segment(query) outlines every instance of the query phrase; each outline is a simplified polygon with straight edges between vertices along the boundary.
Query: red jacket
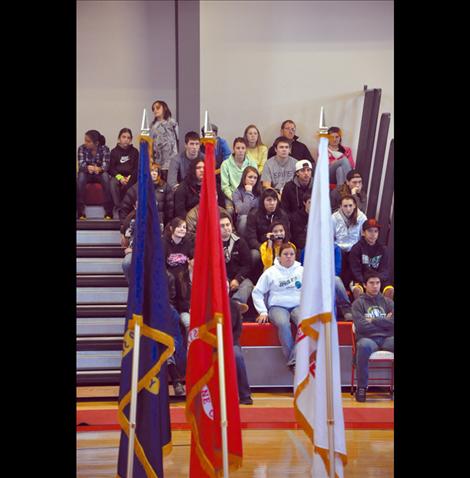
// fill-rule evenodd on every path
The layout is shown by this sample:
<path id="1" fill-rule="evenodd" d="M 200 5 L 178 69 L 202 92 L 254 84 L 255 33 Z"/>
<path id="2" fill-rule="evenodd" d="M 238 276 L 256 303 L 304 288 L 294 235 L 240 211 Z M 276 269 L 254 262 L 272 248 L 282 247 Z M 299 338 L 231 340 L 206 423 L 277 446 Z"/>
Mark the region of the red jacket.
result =
<path id="1" fill-rule="evenodd" d="M 351 148 L 347 147 L 348 146 L 343 146 L 344 150 L 345 148 L 345 153 L 341 154 L 343 155 L 338 158 L 335 158 L 328 149 L 329 157 L 329 163 L 331 163 L 335 160 L 338 159 L 342 159 L 343 156 L 346 156 L 352 168 L 354 169 L 355 165 L 355 161 L 353 160 Z"/>

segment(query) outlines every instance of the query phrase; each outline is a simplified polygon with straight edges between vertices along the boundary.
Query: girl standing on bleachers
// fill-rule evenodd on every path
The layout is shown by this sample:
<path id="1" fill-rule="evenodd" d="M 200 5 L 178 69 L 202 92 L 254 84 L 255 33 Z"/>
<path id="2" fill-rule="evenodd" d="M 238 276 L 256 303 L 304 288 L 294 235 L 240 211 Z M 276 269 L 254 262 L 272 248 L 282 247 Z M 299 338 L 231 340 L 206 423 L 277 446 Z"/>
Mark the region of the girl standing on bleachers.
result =
<path id="1" fill-rule="evenodd" d="M 150 135 L 153 140 L 153 160 L 160 166 L 160 173 L 164 181 L 166 181 L 171 158 L 178 155 L 178 123 L 173 119 L 169 108 L 165 101 L 157 100 L 152 105 L 152 110 L 155 116 L 151 126 Z"/>
<path id="2" fill-rule="evenodd" d="M 110 152 L 105 143 L 105 137 L 96 130 L 89 130 L 85 133 L 84 142 L 78 149 L 78 162 L 79 168 L 77 181 L 78 185 L 77 190 L 78 195 L 77 200 L 77 211 L 79 219 L 86 219 L 85 208 L 85 199 L 86 187 L 88 183 L 95 182 L 100 183 L 103 189 L 104 197 L 105 219 L 112 219 L 113 211 L 113 203 L 110 191 L 110 177 L 108 173 L 110 158 Z"/>
<path id="3" fill-rule="evenodd" d="M 129 128 L 122 128 L 119 133 L 117 146 L 110 151 L 110 166 L 109 171 L 110 177 L 110 189 L 113 200 L 114 206 L 117 210 L 119 208 L 121 201 L 127 190 L 137 183 L 139 152 L 132 144 L 133 135 Z"/>

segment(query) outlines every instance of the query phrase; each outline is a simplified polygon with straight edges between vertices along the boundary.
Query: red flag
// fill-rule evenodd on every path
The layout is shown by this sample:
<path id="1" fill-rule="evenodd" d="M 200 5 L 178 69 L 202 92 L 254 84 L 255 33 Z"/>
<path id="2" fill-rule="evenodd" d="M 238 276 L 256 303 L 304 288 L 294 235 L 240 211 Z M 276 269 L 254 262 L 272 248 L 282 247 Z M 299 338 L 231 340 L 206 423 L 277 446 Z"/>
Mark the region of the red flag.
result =
<path id="1" fill-rule="evenodd" d="M 214 139 L 204 139 L 206 148 L 205 169 L 200 198 L 199 219 L 197 227 L 191 297 L 190 330 L 188 337 L 188 351 L 186 381 L 187 394 L 186 409 L 187 419 L 191 426 L 191 444 L 190 477 L 195 478 L 209 477 L 213 478 L 223 476 L 223 465 L 222 448 L 216 327 L 219 320 L 223 325 L 223 332 L 226 392 L 228 451 L 229 468 L 234 471 L 242 465 L 242 447 L 236 371 L 225 266 L 220 232 L 219 217 L 216 194 L 214 144 Z"/>

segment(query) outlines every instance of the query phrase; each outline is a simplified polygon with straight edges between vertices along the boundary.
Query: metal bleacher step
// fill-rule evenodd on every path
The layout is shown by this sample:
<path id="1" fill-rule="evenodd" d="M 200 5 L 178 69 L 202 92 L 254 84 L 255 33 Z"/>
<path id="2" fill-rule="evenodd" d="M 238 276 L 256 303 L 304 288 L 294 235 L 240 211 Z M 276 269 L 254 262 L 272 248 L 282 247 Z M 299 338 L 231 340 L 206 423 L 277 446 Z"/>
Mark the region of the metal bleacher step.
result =
<path id="1" fill-rule="evenodd" d="M 123 274 L 122 263 L 122 259 L 118 257 L 114 258 L 92 258 L 82 257 L 77 259 L 77 266 L 76 268 L 77 274 Z"/>
<path id="2" fill-rule="evenodd" d="M 128 291 L 128 287 L 77 287 L 77 304 L 127 304 Z"/>
<path id="3" fill-rule="evenodd" d="M 76 233 L 76 242 L 77 246 L 81 246 L 90 245 L 98 246 L 107 245 L 120 246 L 121 235 L 119 230 L 78 230 Z"/>
<path id="4" fill-rule="evenodd" d="M 76 250 L 77 252 L 76 254 L 77 258 L 82 258 L 86 257 L 93 258 L 124 258 L 124 249 L 120 246 L 77 246 Z"/>
<path id="5" fill-rule="evenodd" d="M 106 220 L 102 219 L 98 219 L 76 220 L 76 231 L 83 230 L 120 230 L 120 224 L 119 220 L 115 219 L 111 220 Z"/>
<path id="6" fill-rule="evenodd" d="M 125 317 L 127 308 L 127 304 L 107 304 L 103 305 L 97 304 L 82 304 L 77 306 L 76 311 L 76 315 L 78 319 L 81 318 L 106 317 Z"/>
<path id="7" fill-rule="evenodd" d="M 76 280 L 77 287 L 127 287 L 128 285 L 124 275 L 122 274 L 109 274 L 105 275 L 101 274 L 93 274 L 87 275 L 83 274 L 77 275 L 77 282 Z"/>
<path id="8" fill-rule="evenodd" d="M 77 386 L 101 386 L 120 385 L 120 376 L 121 372 L 120 369 L 110 370 L 77 370 L 76 377 L 76 382 Z"/>
<path id="9" fill-rule="evenodd" d="M 89 219 L 103 219 L 104 217 L 104 213 L 105 211 L 103 206 L 99 205 L 86 205 L 85 208 L 85 213 L 87 217 L 87 221 Z M 114 212 L 114 219 L 118 219 L 118 216 L 115 210 Z"/>
<path id="10" fill-rule="evenodd" d="M 78 338 L 87 337 L 102 336 L 106 337 L 111 336 L 123 336 L 125 325 L 125 317 L 83 317 L 76 320 L 76 333 Z"/>

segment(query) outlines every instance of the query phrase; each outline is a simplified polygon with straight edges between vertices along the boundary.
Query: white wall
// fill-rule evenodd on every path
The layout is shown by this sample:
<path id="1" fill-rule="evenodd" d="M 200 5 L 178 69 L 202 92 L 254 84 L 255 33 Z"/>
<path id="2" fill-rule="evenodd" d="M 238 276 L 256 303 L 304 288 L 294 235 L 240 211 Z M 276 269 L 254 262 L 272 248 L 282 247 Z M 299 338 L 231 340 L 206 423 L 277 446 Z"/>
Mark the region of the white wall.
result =
<path id="1" fill-rule="evenodd" d="M 166 100 L 174 116 L 176 112 L 175 14 L 174 1 L 100 1 L 78 0 L 77 5 L 77 146 L 82 144 L 85 131 L 97 128 L 106 138 L 107 144 L 111 149 L 115 146 L 119 130 L 124 127 L 130 127 L 134 135 L 134 146 L 140 130 L 143 109 L 147 108 L 149 123 L 153 120 L 153 114 L 150 110 L 151 105 L 155 99 Z"/>
<path id="2" fill-rule="evenodd" d="M 214 1 L 200 0 L 201 90 L 201 125 L 205 108 L 209 110 L 211 121 L 219 126 L 219 134 L 231 143 L 234 137 L 241 135 L 248 124 L 253 123 L 259 126 L 264 144 L 270 145 L 278 135 L 281 121 L 292 118 L 297 124 L 297 135 L 311 150 L 315 144 L 314 135 L 318 128 L 320 106 L 324 106 L 327 125 L 341 126 L 344 131 L 344 144 L 351 146 L 356 154 L 363 103 L 363 85 L 373 88 L 382 88 L 381 112 L 392 112 L 389 140 L 393 134 L 393 1 Z"/>

